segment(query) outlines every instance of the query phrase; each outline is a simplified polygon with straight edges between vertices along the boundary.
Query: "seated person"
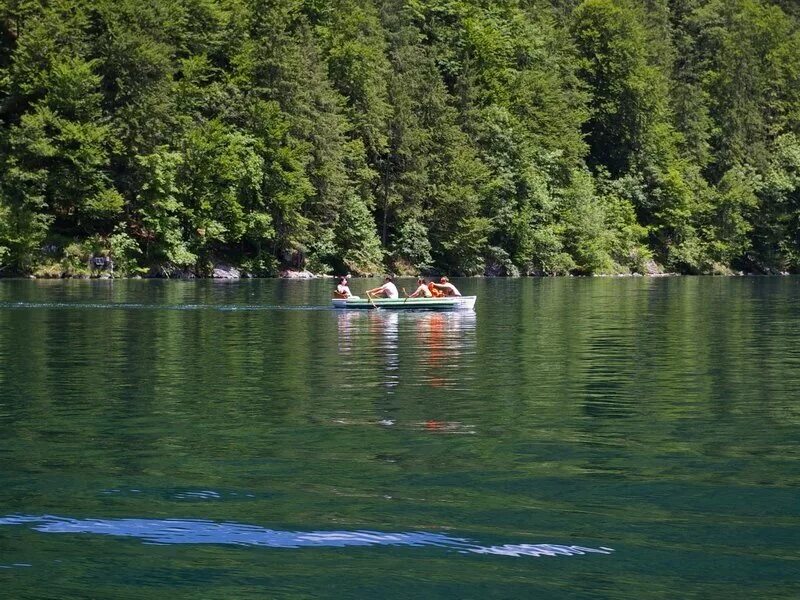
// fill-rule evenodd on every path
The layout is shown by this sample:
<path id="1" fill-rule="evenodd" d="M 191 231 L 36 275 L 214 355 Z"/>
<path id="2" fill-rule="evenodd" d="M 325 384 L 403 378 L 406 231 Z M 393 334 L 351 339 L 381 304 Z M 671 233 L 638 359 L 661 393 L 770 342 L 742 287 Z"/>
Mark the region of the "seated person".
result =
<path id="1" fill-rule="evenodd" d="M 431 296 L 435 298 L 444 297 L 444 293 L 438 289 L 437 289 L 436 285 L 438 285 L 434 282 L 432 281 L 428 283 L 428 288 L 431 293 Z"/>
<path id="2" fill-rule="evenodd" d="M 386 276 L 382 286 L 367 291 L 366 293 L 368 297 L 374 296 L 395 299 L 399 297 L 398 291 L 390 276 Z"/>
<path id="3" fill-rule="evenodd" d="M 439 284 L 434 283 L 433 285 L 436 289 L 440 291 L 446 296 L 461 296 L 461 294 L 457 288 L 453 284 L 449 283 L 449 279 L 445 276 L 442 276 Z"/>
<path id="4" fill-rule="evenodd" d="M 418 287 L 413 294 L 410 295 L 409 298 L 424 297 L 430 298 L 433 294 L 426 283 L 424 278 L 420 277 L 418 279 Z"/>
<path id="5" fill-rule="evenodd" d="M 348 281 L 348 277 L 341 277 L 338 285 L 333 295 L 337 298 L 349 298 L 353 297 L 353 296 L 349 288 Z"/>

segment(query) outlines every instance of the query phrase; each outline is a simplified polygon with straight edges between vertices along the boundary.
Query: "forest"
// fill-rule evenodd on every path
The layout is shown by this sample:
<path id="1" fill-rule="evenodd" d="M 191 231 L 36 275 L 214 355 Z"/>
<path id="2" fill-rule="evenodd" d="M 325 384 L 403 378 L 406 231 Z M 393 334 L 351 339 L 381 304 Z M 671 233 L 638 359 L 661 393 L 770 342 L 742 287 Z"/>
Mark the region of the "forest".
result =
<path id="1" fill-rule="evenodd" d="M 248 276 L 272 276 L 289 267 L 320 273 L 441 273 L 468 275 L 712 274 L 800 272 L 800 2 L 785 0 L 0 0 L 0 275 L 85 276 L 90 256 L 111 256 L 118 274 L 132 276 L 209 275 L 216 263 L 234 264 Z"/>

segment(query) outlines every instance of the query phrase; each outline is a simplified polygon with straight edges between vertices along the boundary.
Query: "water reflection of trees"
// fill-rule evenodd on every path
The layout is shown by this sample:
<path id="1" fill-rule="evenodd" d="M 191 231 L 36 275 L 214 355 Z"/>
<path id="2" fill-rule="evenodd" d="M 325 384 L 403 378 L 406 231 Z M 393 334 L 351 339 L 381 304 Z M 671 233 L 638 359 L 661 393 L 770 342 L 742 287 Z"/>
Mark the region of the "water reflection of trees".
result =
<path id="1" fill-rule="evenodd" d="M 284 480 L 292 498 L 305 481 L 333 479 L 356 492 L 388 473 L 375 466 L 366 484 L 352 467 L 336 472 L 336 465 L 370 465 L 376 456 L 399 457 L 414 468 L 444 468 L 453 439 L 412 448 L 415 434 L 387 434 L 382 421 L 411 429 L 446 431 L 442 423 L 467 423 L 505 445 L 498 448 L 479 435 L 469 455 L 483 466 L 526 473 L 531 477 L 603 472 L 656 477 L 668 466 L 678 476 L 749 482 L 789 480 L 783 457 L 791 457 L 800 416 L 792 392 L 798 387 L 797 302 L 792 280 L 566 280 L 513 282 L 514 298 L 486 297 L 479 330 L 474 313 L 274 310 L 235 312 L 192 308 L 173 310 L 178 305 L 250 304 L 253 289 L 259 303 L 278 305 L 272 283 L 242 285 L 242 298 L 228 297 L 238 288 L 173 282 L 115 282 L 113 286 L 38 285 L 22 295 L 1 287 L 3 302 L 40 302 L 39 308 L 0 309 L 0 432 L 7 443 L 0 446 L 17 472 L 38 473 L 59 483 L 65 465 L 90 477 L 80 484 L 97 490 L 117 476 L 158 480 L 167 472 L 173 485 L 220 485 Z M 107 295 L 112 303 L 131 303 L 133 307 L 108 310 L 88 306 Z M 747 468 L 713 471 L 731 459 L 742 460 Z M 330 430 L 336 419 L 370 426 Z M 82 309 L 43 304 L 55 301 L 84 303 Z M 29 495 L 33 483 L 19 483 L 17 496 Z M 296 506 L 288 502 L 282 507 L 290 517 Z"/>

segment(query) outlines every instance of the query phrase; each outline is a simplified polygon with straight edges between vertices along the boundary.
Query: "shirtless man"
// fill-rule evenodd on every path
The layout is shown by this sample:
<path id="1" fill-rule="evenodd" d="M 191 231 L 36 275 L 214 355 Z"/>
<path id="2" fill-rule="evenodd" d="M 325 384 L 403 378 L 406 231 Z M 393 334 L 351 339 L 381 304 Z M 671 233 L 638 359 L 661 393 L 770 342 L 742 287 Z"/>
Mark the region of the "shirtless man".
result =
<path id="1" fill-rule="evenodd" d="M 418 279 L 418 287 L 413 294 L 410 295 L 409 298 L 424 297 L 431 298 L 432 294 L 424 278 L 420 277 Z"/>
<path id="2" fill-rule="evenodd" d="M 439 284 L 433 283 L 432 285 L 437 289 L 443 292 L 445 296 L 461 296 L 461 294 L 457 288 L 452 284 L 451 284 L 446 276 L 442 276 Z"/>

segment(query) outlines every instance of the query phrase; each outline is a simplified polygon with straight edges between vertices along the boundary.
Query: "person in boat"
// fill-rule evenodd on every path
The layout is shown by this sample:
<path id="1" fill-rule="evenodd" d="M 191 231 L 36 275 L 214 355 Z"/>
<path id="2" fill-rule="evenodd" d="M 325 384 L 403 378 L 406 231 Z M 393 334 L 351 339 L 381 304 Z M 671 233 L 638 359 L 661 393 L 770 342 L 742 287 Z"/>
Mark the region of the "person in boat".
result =
<path id="1" fill-rule="evenodd" d="M 445 294 L 436 287 L 437 284 L 432 280 L 426 285 L 431 293 L 431 297 L 438 298 L 444 297 Z"/>
<path id="2" fill-rule="evenodd" d="M 334 294 L 335 298 L 350 298 L 353 296 L 349 287 L 348 277 L 346 276 L 341 277 Z"/>
<path id="3" fill-rule="evenodd" d="M 461 296 L 461 294 L 457 288 L 452 284 L 446 276 L 442 276 L 438 284 L 434 283 L 432 284 L 438 291 L 442 292 L 444 296 Z"/>
<path id="4" fill-rule="evenodd" d="M 411 298 L 424 297 L 429 298 L 433 296 L 433 295 L 428 285 L 423 277 L 418 277 L 418 288 L 408 297 Z"/>
<path id="5" fill-rule="evenodd" d="M 368 297 L 383 297 L 391 299 L 395 299 L 399 297 L 398 291 L 391 276 L 386 276 L 384 280 L 384 284 L 380 287 L 369 290 L 366 293 Z"/>

